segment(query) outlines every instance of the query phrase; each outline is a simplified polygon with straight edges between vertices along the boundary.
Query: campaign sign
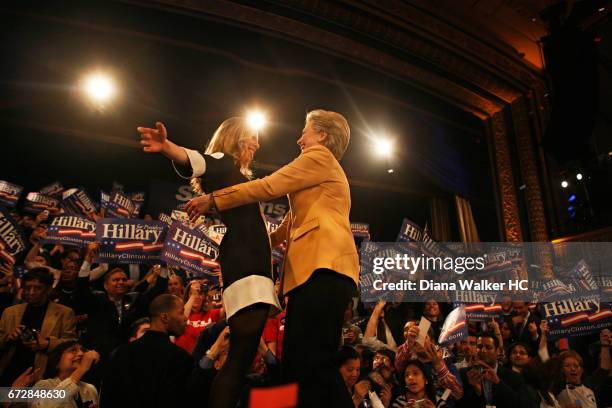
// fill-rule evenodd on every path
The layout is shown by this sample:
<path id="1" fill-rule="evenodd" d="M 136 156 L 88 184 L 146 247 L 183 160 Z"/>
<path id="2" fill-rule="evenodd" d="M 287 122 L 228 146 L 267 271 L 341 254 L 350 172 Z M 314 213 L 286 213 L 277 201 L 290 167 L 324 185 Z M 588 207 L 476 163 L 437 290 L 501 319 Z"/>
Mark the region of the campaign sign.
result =
<path id="1" fill-rule="evenodd" d="M 0 180 L 0 205 L 3 205 L 7 207 L 13 207 L 16 205 L 20 195 L 23 190 L 23 187 L 17 185 L 9 182 Z"/>
<path id="2" fill-rule="evenodd" d="M 99 219 L 96 225 L 96 240 L 100 242 L 99 254 L 95 261 L 102 263 L 119 263 L 123 264 L 140 263 L 159 263 L 160 256 L 167 230 L 167 225 L 161 221 L 149 221 L 132 219 L 110 218 Z"/>
<path id="3" fill-rule="evenodd" d="M 171 217 L 169 215 L 162 212 L 161 212 L 158 217 L 158 220 L 162 221 L 168 224 L 169 225 L 171 225 L 173 221 Z"/>
<path id="4" fill-rule="evenodd" d="M 51 224 L 47 230 L 47 237 L 42 241 L 45 243 L 72 245 L 79 247 L 85 247 L 96 239 L 96 223 L 85 218 L 73 216 L 59 216 L 52 219 Z"/>
<path id="5" fill-rule="evenodd" d="M 219 246 L 227 230 L 227 228 L 224 224 L 220 223 L 217 223 L 209 226 L 206 232 L 206 235 L 215 242 L 216 242 Z"/>
<path id="6" fill-rule="evenodd" d="M 39 191 L 41 194 L 52 197 L 61 196 L 62 192 L 64 191 L 64 187 L 59 182 L 55 182 L 42 188 Z"/>
<path id="7" fill-rule="evenodd" d="M 104 211 L 106 213 L 110 199 L 110 194 L 105 192 L 101 190 L 100 193 L 100 206 Z"/>
<path id="8" fill-rule="evenodd" d="M 130 198 L 134 204 L 135 206 L 134 217 L 138 217 L 143 206 L 145 201 L 145 193 L 143 192 L 135 192 L 137 193 L 132 193 L 130 194 Z"/>
<path id="9" fill-rule="evenodd" d="M 175 221 L 169 228 L 161 255 L 161 259 L 165 261 L 168 265 L 172 265 L 186 270 L 196 274 L 206 273 L 211 270 L 218 269 L 220 265 L 214 260 L 218 257 L 219 251 L 218 245 L 210 239 L 198 228 L 192 228 L 184 224 L 179 221 Z"/>
<path id="10" fill-rule="evenodd" d="M 399 242 L 418 242 L 422 240 L 423 232 L 421 228 L 417 224 L 406 218 L 404 218 L 401 228 L 396 241 Z"/>
<path id="11" fill-rule="evenodd" d="M 355 222 L 351 222 L 350 224 L 352 232 L 354 237 L 359 238 L 364 238 L 370 240 L 369 224 L 365 223 Z"/>
<path id="12" fill-rule="evenodd" d="M 59 200 L 49 197 L 37 192 L 32 192 L 27 194 L 26 198 L 26 202 L 24 206 L 24 210 L 30 212 L 39 213 L 45 210 L 52 212 L 56 212 L 59 211 Z"/>
<path id="13" fill-rule="evenodd" d="M 444 322 L 438 341 L 438 342 L 443 348 L 467 338 L 468 334 L 468 329 L 466 321 L 466 314 L 465 307 L 462 305 L 453 310 L 447 317 Z"/>
<path id="14" fill-rule="evenodd" d="M 171 214 L 171 219 L 176 220 L 185 224 L 192 224 L 190 220 L 189 221 L 189 216 L 187 212 L 180 210 L 173 210 Z M 205 217 L 203 216 L 199 216 L 194 224 L 194 225 L 198 225 L 205 222 Z"/>
<path id="15" fill-rule="evenodd" d="M 2 208 L 0 208 L 0 263 L 12 265 L 16 262 L 16 256 L 26 248 L 26 242 L 22 235 L 20 234 L 18 225 L 14 219 Z"/>
<path id="16" fill-rule="evenodd" d="M 136 205 L 132 200 L 122 193 L 116 190 L 111 196 L 111 198 L 107 206 L 107 210 L 105 214 L 106 215 L 111 218 L 132 218 L 136 211 Z"/>
<path id="17" fill-rule="evenodd" d="M 468 304 L 464 305 L 466 318 L 469 321 L 482 321 L 489 322 L 493 319 L 500 322 L 503 318 L 503 312 L 501 304 L 488 304 L 478 303 L 476 304 Z"/>
<path id="18" fill-rule="evenodd" d="M 96 204 L 83 189 L 74 188 L 65 191 L 62 195 L 62 206 L 67 214 L 75 216 L 83 216 L 90 219 L 93 219 L 93 214 L 98 213 L 98 207 Z"/>
<path id="19" fill-rule="evenodd" d="M 286 249 L 285 244 L 282 244 L 276 248 L 272 248 L 272 262 L 276 264 L 282 264 L 285 257 L 285 253 Z M 270 234 L 277 230 L 281 225 L 282 221 L 278 220 L 275 218 L 269 217 L 265 214 L 266 228 Z"/>
<path id="20" fill-rule="evenodd" d="M 556 340 L 562 338 L 583 336 L 597 333 L 606 328 L 612 328 L 612 303 L 601 303 L 598 297 L 573 299 L 567 299 L 541 304 L 540 309 L 541 315 L 547 320 L 549 328 L 548 336 L 552 340 Z"/>

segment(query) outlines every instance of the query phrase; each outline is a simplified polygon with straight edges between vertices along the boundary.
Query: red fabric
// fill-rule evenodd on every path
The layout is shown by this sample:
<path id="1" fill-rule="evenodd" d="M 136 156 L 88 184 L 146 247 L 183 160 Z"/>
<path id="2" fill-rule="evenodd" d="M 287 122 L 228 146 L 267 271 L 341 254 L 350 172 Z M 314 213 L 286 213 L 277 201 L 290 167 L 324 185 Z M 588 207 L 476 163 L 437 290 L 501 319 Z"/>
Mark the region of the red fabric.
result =
<path id="1" fill-rule="evenodd" d="M 206 312 L 195 312 L 191 313 L 188 319 L 185 331 L 182 335 L 175 340 L 175 344 L 179 346 L 188 352 L 191 353 L 195 345 L 200 332 L 204 330 L 207 326 L 220 320 L 220 309 L 213 309 Z"/>
<path id="2" fill-rule="evenodd" d="M 264 341 L 266 344 L 277 341 L 278 333 L 278 322 L 276 318 L 268 318 L 266 322 L 262 336 Z"/>
<path id="3" fill-rule="evenodd" d="M 255 388 L 251 390 L 249 405 L 250 408 L 292 408 L 297 406 L 298 390 L 297 384 L 294 383 L 286 385 L 266 388 Z"/>

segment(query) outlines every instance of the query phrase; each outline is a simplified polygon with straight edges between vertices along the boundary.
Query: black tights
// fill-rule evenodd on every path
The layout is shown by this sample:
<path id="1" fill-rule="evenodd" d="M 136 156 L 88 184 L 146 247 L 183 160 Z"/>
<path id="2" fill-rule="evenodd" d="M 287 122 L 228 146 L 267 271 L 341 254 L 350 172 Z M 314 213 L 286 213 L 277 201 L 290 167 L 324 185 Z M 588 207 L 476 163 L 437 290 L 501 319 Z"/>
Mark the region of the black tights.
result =
<path id="1" fill-rule="evenodd" d="M 239 400 L 246 376 L 254 360 L 269 311 L 270 305 L 259 303 L 243 309 L 234 314 L 228 321 L 230 329 L 230 346 L 227 360 L 213 381 L 209 407 L 214 408 L 234 408 Z"/>

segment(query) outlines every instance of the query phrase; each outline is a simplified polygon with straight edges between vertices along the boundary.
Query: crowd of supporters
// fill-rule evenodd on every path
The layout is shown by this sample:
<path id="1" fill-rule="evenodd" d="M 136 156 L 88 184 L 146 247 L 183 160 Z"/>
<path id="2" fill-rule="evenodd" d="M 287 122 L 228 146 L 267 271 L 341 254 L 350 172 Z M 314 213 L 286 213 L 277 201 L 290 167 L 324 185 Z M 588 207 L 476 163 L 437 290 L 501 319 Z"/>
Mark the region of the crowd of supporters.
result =
<path id="1" fill-rule="evenodd" d="M 31 404 L 37 407 L 206 406 L 210 386 L 216 374 L 225 362 L 230 345 L 220 286 L 194 277 L 185 272 L 160 265 L 131 264 L 123 265 L 95 264 L 96 243 L 84 248 L 40 244 L 46 233 L 49 215 L 44 212 L 35 215 L 13 211 L 10 215 L 19 223 L 30 245 L 25 257 L 16 264 L 0 266 L 0 386 L 66 390 L 68 398 L 61 402 L 40 399 Z M 611 333 L 608 328 L 595 335 L 552 341 L 547 337 L 548 325 L 541 317 L 535 304 L 508 300 L 502 303 L 503 319 L 468 323 L 469 336 L 451 346 L 441 348 L 437 342 L 445 316 L 453 306 L 439 302 L 363 304 L 356 292 L 353 301 L 346 306 L 345 321 L 334 363 L 339 371 L 355 407 L 612 407 Z M 268 319 L 240 404 L 247 407 L 249 388 L 282 384 L 281 366 L 283 347 L 284 311 Z M 424 341 L 417 341 L 421 316 L 432 322 Z"/>

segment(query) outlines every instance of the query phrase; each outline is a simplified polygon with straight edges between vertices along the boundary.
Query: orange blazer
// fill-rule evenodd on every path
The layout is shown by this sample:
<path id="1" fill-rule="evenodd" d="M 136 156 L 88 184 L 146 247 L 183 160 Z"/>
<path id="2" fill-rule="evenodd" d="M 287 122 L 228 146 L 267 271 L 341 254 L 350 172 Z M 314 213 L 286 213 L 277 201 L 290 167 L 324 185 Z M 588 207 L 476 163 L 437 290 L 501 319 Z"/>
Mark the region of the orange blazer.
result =
<path id="1" fill-rule="evenodd" d="M 283 267 L 282 280 L 282 292 L 285 294 L 307 281 L 316 269 L 326 268 L 351 278 L 358 285 L 359 275 L 359 264 L 357 252 L 349 222 L 349 214 L 351 205 L 349 184 L 343 169 L 330 151 L 321 144 L 303 150 L 297 158 L 271 175 L 213 192 L 215 203 L 218 210 L 224 210 L 259 201 L 268 201 L 288 194 L 290 209 L 279 228 L 270 235 L 272 246 L 276 246 L 287 240 L 287 251 Z"/>

